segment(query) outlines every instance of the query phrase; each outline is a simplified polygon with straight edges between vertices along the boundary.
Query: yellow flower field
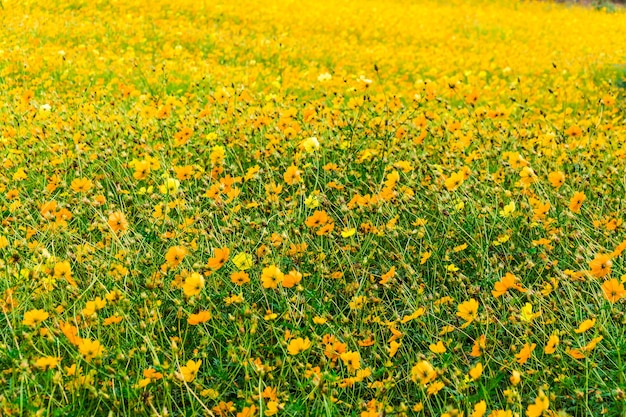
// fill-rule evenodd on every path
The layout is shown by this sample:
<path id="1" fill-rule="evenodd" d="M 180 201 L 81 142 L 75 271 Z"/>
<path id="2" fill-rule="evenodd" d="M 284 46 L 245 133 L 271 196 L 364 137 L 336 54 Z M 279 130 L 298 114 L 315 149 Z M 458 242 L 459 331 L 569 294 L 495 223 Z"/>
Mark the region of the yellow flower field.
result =
<path id="1" fill-rule="evenodd" d="M 626 17 L 621 9 L 521 1 L 300 0 L 174 1 L 1 0 L 0 9 L 0 416 L 520 416 L 626 416 L 626 224 Z"/>

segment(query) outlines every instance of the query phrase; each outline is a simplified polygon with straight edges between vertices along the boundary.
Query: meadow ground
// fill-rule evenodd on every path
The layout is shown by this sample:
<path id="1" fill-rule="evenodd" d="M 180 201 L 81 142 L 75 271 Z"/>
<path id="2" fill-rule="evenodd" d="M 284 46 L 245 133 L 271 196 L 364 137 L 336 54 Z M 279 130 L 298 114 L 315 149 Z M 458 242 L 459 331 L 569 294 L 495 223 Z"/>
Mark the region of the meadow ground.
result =
<path id="1" fill-rule="evenodd" d="M 625 108 L 626 15 L 620 10 L 515 1 L 315 1 L 311 0 L 173 1 L 3 0 L 0 12 L 0 416 L 9 416 L 473 416 L 626 416 L 625 266 L 626 119 Z"/>

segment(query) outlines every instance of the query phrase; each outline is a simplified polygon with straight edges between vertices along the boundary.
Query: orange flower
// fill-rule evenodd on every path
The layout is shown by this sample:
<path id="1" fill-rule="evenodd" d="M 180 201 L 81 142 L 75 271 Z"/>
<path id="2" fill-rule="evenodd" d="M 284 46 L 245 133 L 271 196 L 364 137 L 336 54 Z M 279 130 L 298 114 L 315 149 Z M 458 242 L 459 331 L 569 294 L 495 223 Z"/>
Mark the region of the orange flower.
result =
<path id="1" fill-rule="evenodd" d="M 181 181 L 184 181 L 189 179 L 192 178 L 193 172 L 193 166 L 178 166 L 180 167 L 175 167 L 173 168 L 176 175 L 176 178 Z"/>
<path id="2" fill-rule="evenodd" d="M 552 187 L 556 188 L 557 189 L 561 187 L 564 184 L 565 180 L 565 176 L 563 172 L 558 172 L 554 171 L 556 172 L 552 172 L 548 175 L 548 179 Z"/>
<path id="3" fill-rule="evenodd" d="M 575 125 L 574 125 L 565 130 L 565 134 L 566 134 L 570 136 L 575 137 L 582 135 L 583 132 L 581 128 Z"/>
<path id="4" fill-rule="evenodd" d="M 619 301 L 622 298 L 626 296 L 626 290 L 623 284 L 616 279 L 612 279 L 608 281 L 605 281 L 602 286 L 602 289 L 605 296 L 610 303 L 614 303 Z"/>
<path id="5" fill-rule="evenodd" d="M 559 343 L 559 339 L 557 335 L 554 334 L 550 336 L 549 340 L 544 349 L 544 353 L 550 355 L 554 353 Z"/>
<path id="6" fill-rule="evenodd" d="M 106 326 L 119 323 L 123 320 L 123 317 L 118 315 L 113 315 L 103 320 L 103 325 Z"/>
<path id="7" fill-rule="evenodd" d="M 480 337 L 475 340 L 472 348 L 472 352 L 469 354 L 473 357 L 479 357 L 483 354 L 482 353 L 486 346 L 486 337 L 485 335 L 481 335 Z"/>
<path id="8" fill-rule="evenodd" d="M 180 246 L 174 246 L 169 248 L 167 252 L 165 257 L 168 265 L 173 268 L 177 267 L 182 261 L 186 255 L 187 251 L 184 247 Z"/>
<path id="9" fill-rule="evenodd" d="M 284 174 L 284 180 L 288 185 L 292 185 L 298 183 L 300 180 L 300 172 L 296 166 L 292 165 L 291 166 L 287 168 L 286 172 Z"/>
<path id="10" fill-rule="evenodd" d="M 152 368 L 150 368 L 143 371 L 143 373 L 144 379 L 141 379 L 138 384 L 139 388 L 142 388 L 146 386 L 152 382 L 161 379 L 163 376 L 163 374 L 159 372 Z"/>
<path id="11" fill-rule="evenodd" d="M 390 279 L 392 279 L 395 275 L 396 271 L 395 266 L 392 266 L 389 270 L 389 271 L 382 275 L 380 281 L 378 282 L 382 285 L 387 285 Z"/>
<path id="12" fill-rule="evenodd" d="M 597 278 L 601 278 L 609 274 L 611 271 L 612 262 L 610 254 L 602 254 L 596 256 L 589 264 L 590 269 L 593 276 Z"/>
<path id="13" fill-rule="evenodd" d="M 73 345 L 78 346 L 82 343 L 82 339 L 78 335 L 78 328 L 68 323 L 64 322 L 60 322 L 60 328 L 62 332 L 65 336 Z"/>
<path id="14" fill-rule="evenodd" d="M 220 269 L 228 260 L 230 252 L 230 249 L 226 247 L 222 248 L 214 248 L 214 256 L 208 260 L 207 267 L 216 270 Z"/>
<path id="15" fill-rule="evenodd" d="M 92 188 L 93 184 L 89 179 L 83 178 L 78 178 L 73 180 L 70 187 L 74 192 L 79 193 L 87 192 Z"/>
<path id="16" fill-rule="evenodd" d="M 575 349 L 569 348 L 567 348 L 566 351 L 567 354 L 573 358 L 578 360 L 580 359 L 582 359 L 586 356 L 585 355 L 581 350 L 574 348 Z"/>
<path id="17" fill-rule="evenodd" d="M 257 408 L 254 404 L 249 407 L 244 407 L 241 412 L 237 413 L 236 417 L 252 417 L 256 415 Z"/>
<path id="18" fill-rule="evenodd" d="M 188 127 L 183 127 L 181 130 L 174 135 L 174 142 L 175 146 L 181 146 L 187 143 L 191 137 L 193 135 L 194 131 L 192 128 Z"/>
<path id="19" fill-rule="evenodd" d="M 210 320 L 212 317 L 211 313 L 208 311 L 200 311 L 199 313 L 195 314 L 191 314 L 188 318 L 187 322 L 191 325 L 195 325 L 199 324 L 204 323 Z"/>
<path id="20" fill-rule="evenodd" d="M 582 192 L 576 192 L 572 197 L 569 204 L 569 208 L 572 212 L 577 213 L 579 213 L 583 203 L 586 199 L 586 195 Z"/>
<path id="21" fill-rule="evenodd" d="M 316 233 L 318 236 L 322 236 L 331 232 L 334 230 L 334 223 L 331 221 L 329 222 L 321 227 L 320 227 Z"/>
<path id="22" fill-rule="evenodd" d="M 522 365 L 527 362 L 535 348 L 536 348 L 536 344 L 532 344 L 526 343 L 519 353 L 515 355 L 515 356 L 517 360 L 518 364 Z"/>
<path id="23" fill-rule="evenodd" d="M 313 228 L 325 225 L 330 219 L 326 212 L 326 211 L 321 210 L 317 210 L 312 214 L 314 215 L 309 216 L 305 222 L 305 223 L 308 227 Z"/>
<path id="24" fill-rule="evenodd" d="M 525 292 L 526 290 L 522 288 L 520 284 L 517 282 L 517 278 L 512 273 L 506 273 L 504 277 L 502 277 L 500 281 L 495 283 L 494 288 L 492 295 L 497 298 L 508 292 L 509 289 L 517 289 L 518 291 Z"/>
<path id="25" fill-rule="evenodd" d="M 291 288 L 298 284 L 302 279 L 302 274 L 299 272 L 295 270 L 291 270 L 287 275 L 285 275 L 281 285 L 286 288 Z"/>
<path id="26" fill-rule="evenodd" d="M 127 231 L 128 227 L 128 223 L 123 213 L 119 211 L 109 214 L 108 224 L 115 233 Z"/>
<path id="27" fill-rule="evenodd" d="M 244 271 L 237 271 L 232 273 L 230 279 L 233 284 L 240 286 L 250 281 L 249 275 Z"/>

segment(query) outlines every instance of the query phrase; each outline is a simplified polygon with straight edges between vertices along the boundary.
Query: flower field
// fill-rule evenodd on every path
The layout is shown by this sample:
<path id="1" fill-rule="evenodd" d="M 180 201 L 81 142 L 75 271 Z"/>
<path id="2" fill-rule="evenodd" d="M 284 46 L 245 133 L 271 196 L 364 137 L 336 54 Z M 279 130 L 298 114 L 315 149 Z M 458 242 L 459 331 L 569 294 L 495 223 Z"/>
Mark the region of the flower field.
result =
<path id="1" fill-rule="evenodd" d="M 151 0 L 1 0 L 0 21 L 0 416 L 493 416 L 626 416 L 626 51 L 626 17 L 622 10 L 506 0 L 476 1 Z"/>

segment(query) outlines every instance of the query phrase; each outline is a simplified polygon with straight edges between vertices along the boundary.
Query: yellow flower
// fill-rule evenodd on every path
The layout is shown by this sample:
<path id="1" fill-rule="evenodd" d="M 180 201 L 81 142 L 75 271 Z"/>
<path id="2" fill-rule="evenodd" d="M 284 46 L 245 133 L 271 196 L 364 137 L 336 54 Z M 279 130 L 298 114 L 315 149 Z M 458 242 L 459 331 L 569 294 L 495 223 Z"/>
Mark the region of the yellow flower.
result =
<path id="1" fill-rule="evenodd" d="M 458 305 L 457 316 L 467 321 L 460 328 L 465 328 L 475 320 L 478 314 L 478 310 L 479 306 L 478 302 L 474 299 L 471 299 Z"/>
<path id="2" fill-rule="evenodd" d="M 427 392 L 428 395 L 436 395 L 439 391 L 445 387 L 444 383 L 440 381 L 436 381 L 429 385 Z"/>
<path id="3" fill-rule="evenodd" d="M 450 176 L 450 177 L 446 179 L 444 184 L 447 190 L 449 191 L 453 191 L 457 189 L 464 181 L 465 180 L 465 176 L 463 172 L 459 171 L 454 173 Z"/>
<path id="4" fill-rule="evenodd" d="M 159 190 L 161 194 L 169 195 L 173 195 L 177 193 L 180 185 L 180 183 L 177 179 L 171 178 L 167 178 L 163 185 L 159 186 Z"/>
<path id="5" fill-rule="evenodd" d="M 474 407 L 473 411 L 470 417 L 483 417 L 483 416 L 486 412 L 487 406 L 486 402 L 482 399 L 481 401 L 475 404 Z"/>
<path id="6" fill-rule="evenodd" d="M 298 183 L 300 180 L 300 172 L 296 166 L 292 165 L 290 166 L 289 166 L 284 174 L 284 180 L 288 185 L 292 185 Z"/>
<path id="7" fill-rule="evenodd" d="M 312 194 L 306 198 L 304 203 L 306 207 L 310 209 L 314 209 L 318 207 L 320 204 L 320 203 L 316 196 Z"/>
<path id="8" fill-rule="evenodd" d="M 35 327 L 39 325 L 49 317 L 49 313 L 43 310 L 37 309 L 39 310 L 32 310 L 28 311 L 24 314 L 24 318 L 22 322 L 25 326 Z"/>
<path id="9" fill-rule="evenodd" d="M 474 381 L 478 379 L 479 379 L 482 374 L 483 370 L 483 365 L 479 361 L 474 367 L 470 369 L 469 374 L 469 375 Z"/>
<path id="10" fill-rule="evenodd" d="M 533 305 L 530 303 L 525 303 L 525 304 L 521 309 L 520 316 L 521 320 L 526 322 L 530 322 L 535 318 L 540 316 L 542 312 L 533 313 Z"/>
<path id="11" fill-rule="evenodd" d="M 504 206 L 503 210 L 500 211 L 500 215 L 505 218 L 510 216 L 511 214 L 515 212 L 516 206 L 515 208 L 515 203 L 513 200 L 506 205 Z"/>
<path id="12" fill-rule="evenodd" d="M 54 267 L 54 276 L 58 278 L 63 278 L 68 279 L 68 276 L 70 279 L 72 275 L 71 270 L 70 262 L 68 261 L 64 261 L 62 262 L 56 263 Z"/>
<path id="13" fill-rule="evenodd" d="M 579 334 L 585 332 L 590 329 L 594 326 L 596 322 L 595 318 L 583 321 L 575 331 L 575 333 Z"/>
<path id="14" fill-rule="evenodd" d="M 395 340 L 391 340 L 393 341 L 390 341 L 389 356 L 391 358 L 393 358 L 402 344 L 402 342 L 396 342 Z"/>
<path id="15" fill-rule="evenodd" d="M 304 339 L 300 338 L 292 339 L 289 344 L 287 348 L 289 355 L 296 355 L 303 352 L 311 347 L 311 342 L 308 337 Z"/>
<path id="16" fill-rule="evenodd" d="M 202 363 L 201 360 L 194 361 L 189 359 L 185 366 L 180 367 L 180 372 L 177 376 L 182 380 L 189 383 L 193 381 L 196 377 Z"/>
<path id="17" fill-rule="evenodd" d="M 34 365 L 38 368 L 43 370 L 57 367 L 57 366 L 61 359 L 56 357 L 47 356 L 39 358 L 35 361 Z"/>
<path id="18" fill-rule="evenodd" d="M 521 374 L 519 371 L 515 370 L 513 370 L 509 379 L 512 385 L 514 385 L 514 386 L 518 385 L 521 379 Z"/>
<path id="19" fill-rule="evenodd" d="M 150 172 L 151 170 L 151 165 L 149 161 L 138 161 L 133 164 L 134 170 L 133 177 L 138 180 L 142 180 L 146 178 Z"/>
<path id="20" fill-rule="evenodd" d="M 352 351 L 348 351 L 341 354 L 340 357 L 342 361 L 347 368 L 349 372 L 354 372 L 361 368 L 360 359 L 360 353 Z"/>
<path id="21" fill-rule="evenodd" d="M 308 153 L 312 153 L 313 152 L 320 147 L 320 143 L 316 137 L 310 137 L 300 142 L 300 147 Z"/>
<path id="22" fill-rule="evenodd" d="M 414 382 L 418 382 L 422 385 L 425 385 L 437 377 L 437 373 L 429 362 L 424 359 L 413 366 L 411 370 L 411 378 Z"/>
<path id="23" fill-rule="evenodd" d="M 251 255 L 247 253 L 243 252 L 240 252 L 232 258 L 232 261 L 236 267 L 240 270 L 246 270 L 252 267 L 253 265 L 253 259 Z"/>
<path id="24" fill-rule="evenodd" d="M 269 401 L 266 403 L 266 407 L 264 411 L 264 415 L 267 416 L 272 416 L 277 414 L 281 406 L 278 402 L 274 401 Z"/>
<path id="25" fill-rule="evenodd" d="M 93 341 L 88 339 L 83 339 L 78 347 L 79 351 L 86 361 L 90 362 L 92 359 L 97 358 L 103 355 L 105 350 L 98 340 Z"/>
<path id="26" fill-rule="evenodd" d="M 543 413 L 549 409 L 549 398 L 545 395 L 543 391 L 539 391 L 539 395 L 536 399 L 534 404 L 528 406 L 526 413 L 526 417 L 539 417 L 543 415 Z"/>
<path id="27" fill-rule="evenodd" d="M 284 275 L 276 265 L 271 265 L 263 269 L 261 279 L 263 288 L 269 289 L 273 289 L 277 288 L 279 284 L 284 280 Z"/>
<path id="28" fill-rule="evenodd" d="M 354 228 L 344 228 L 341 232 L 341 236 L 344 238 L 348 238 L 352 236 L 356 233 L 356 229 Z"/>
<path id="29" fill-rule="evenodd" d="M 441 354 L 446 352 L 446 348 L 442 341 L 439 341 L 435 344 L 430 344 L 429 347 L 430 351 L 437 354 Z"/>
<path id="30" fill-rule="evenodd" d="M 194 272 L 187 277 L 183 285 L 183 291 L 186 297 L 190 297 L 195 296 L 199 294 L 203 288 L 205 283 L 204 277 L 198 273 Z"/>

